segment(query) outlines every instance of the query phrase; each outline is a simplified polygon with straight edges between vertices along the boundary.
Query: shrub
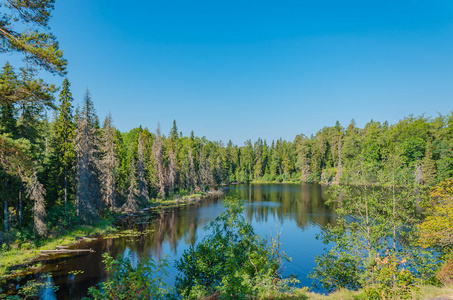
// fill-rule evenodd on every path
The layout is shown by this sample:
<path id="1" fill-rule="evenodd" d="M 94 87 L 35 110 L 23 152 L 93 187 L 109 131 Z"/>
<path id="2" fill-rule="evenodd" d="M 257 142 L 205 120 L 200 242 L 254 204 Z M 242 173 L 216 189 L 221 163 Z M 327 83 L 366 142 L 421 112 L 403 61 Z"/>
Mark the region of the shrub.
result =
<path id="1" fill-rule="evenodd" d="M 411 299 L 414 292 L 418 291 L 419 287 L 415 276 L 405 267 L 406 259 L 398 259 L 395 255 L 387 253 L 385 257 L 380 258 L 378 254 L 375 260 L 375 264 L 368 273 L 366 279 L 365 292 L 368 299 Z"/>
<path id="2" fill-rule="evenodd" d="M 290 289 L 288 285 L 296 280 L 280 278 L 279 270 L 285 257 L 284 253 L 280 253 L 278 247 L 278 241 L 274 240 L 268 243 L 255 234 L 251 225 L 246 223 L 242 215 L 243 203 L 234 199 L 228 199 L 224 201 L 227 211 L 213 221 L 208 227 L 212 233 L 195 247 L 185 251 L 180 261 L 175 264 L 180 273 L 176 279 L 176 287 L 180 296 L 192 299 L 199 299 L 211 295 L 218 294 L 218 298 L 228 298 L 241 299 L 273 294 Z"/>
<path id="3" fill-rule="evenodd" d="M 437 273 L 436 278 L 443 284 L 447 286 L 452 286 L 453 284 L 453 258 L 451 258 L 453 257 L 447 258 L 440 268 L 439 272 Z"/>
<path id="4" fill-rule="evenodd" d="M 109 274 L 107 280 L 99 284 L 98 287 L 89 287 L 88 294 L 94 299 L 166 299 L 170 297 L 171 292 L 164 280 L 168 275 L 167 266 L 168 268 L 168 262 L 165 257 L 160 264 L 156 264 L 151 257 L 147 257 L 140 260 L 134 269 L 129 259 L 121 256 L 115 260 L 107 253 L 103 254 L 104 259 L 103 261 L 106 266 L 106 270 Z"/>

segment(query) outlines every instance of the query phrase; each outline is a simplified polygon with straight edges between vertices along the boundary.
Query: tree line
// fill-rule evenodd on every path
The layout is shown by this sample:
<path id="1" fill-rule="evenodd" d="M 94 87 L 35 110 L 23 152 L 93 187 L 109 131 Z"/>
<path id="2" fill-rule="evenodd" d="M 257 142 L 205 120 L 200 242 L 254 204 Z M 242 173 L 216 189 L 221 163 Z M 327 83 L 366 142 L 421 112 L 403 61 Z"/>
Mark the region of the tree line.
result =
<path id="1" fill-rule="evenodd" d="M 158 124 L 156 131 L 140 127 L 122 133 L 114 127 L 111 115 L 100 123 L 88 90 L 79 107 L 75 110 L 68 78 L 59 88 L 38 78 L 40 69 L 59 76 L 66 75 L 67 61 L 48 25 L 54 5 L 54 0 L 33 0 L 29 1 L 1 1 L 0 43 L 2 52 L 16 52 L 23 57 L 25 64 L 19 69 L 7 63 L 2 67 L 0 77 L 0 196 L 3 204 L 2 233 L 6 234 L 12 228 L 29 228 L 29 234 L 46 236 L 48 229 L 58 226 L 68 227 L 78 222 L 90 222 L 115 210 L 137 210 L 154 199 L 212 189 L 220 185 L 254 181 L 291 181 L 350 184 L 358 183 L 356 173 L 364 164 L 371 165 L 377 175 L 383 169 L 390 156 L 398 154 L 406 170 L 413 175 L 415 182 L 430 186 L 453 176 L 453 117 L 451 113 L 432 118 L 410 116 L 393 125 L 371 121 L 360 129 L 353 120 L 346 128 L 338 124 L 324 128 L 312 136 L 297 135 L 293 141 L 277 140 L 269 143 L 265 140 L 247 141 L 241 146 L 235 145 L 230 141 L 226 144 L 190 134 L 186 136 L 179 132 L 175 121 L 168 135 L 162 133 Z M 368 182 L 378 184 L 378 178 L 368 177 Z M 59 89 L 58 103 L 54 101 Z"/>
<path id="2" fill-rule="evenodd" d="M 242 146 L 235 145 L 230 141 L 226 144 L 190 134 L 186 137 L 179 131 L 175 120 L 168 135 L 162 134 L 159 124 L 154 132 L 140 126 L 124 133 L 115 128 L 110 114 L 101 124 L 88 89 L 79 108 L 75 109 L 68 79 L 64 79 L 58 98 L 58 106 L 54 102 L 55 87 L 34 78 L 33 70 L 25 69 L 16 70 L 7 62 L 0 73 L 1 92 L 0 119 L 3 152 L 0 179 L 3 184 L 1 195 L 4 205 L 3 230 L 7 231 L 12 226 L 20 228 L 34 222 L 35 233 L 46 235 L 47 227 L 80 222 L 92 222 L 109 211 L 135 211 L 155 200 L 216 188 L 220 185 L 253 181 L 291 181 L 350 184 L 358 184 L 356 173 L 365 164 L 372 167 L 375 175 L 385 168 L 389 157 L 397 154 L 406 171 L 412 174 L 415 182 L 431 186 L 452 176 L 453 168 L 453 114 L 431 118 L 410 116 L 393 125 L 372 121 L 359 129 L 353 120 L 345 129 L 337 122 L 335 126 L 325 127 L 310 137 L 298 134 L 292 142 L 280 139 L 269 144 L 261 138 L 253 143 L 250 139 Z M 367 182 L 379 184 L 378 178 L 367 177 Z M 53 117 L 47 116 L 53 110 Z M 46 211 L 51 213 L 46 219 Z"/>

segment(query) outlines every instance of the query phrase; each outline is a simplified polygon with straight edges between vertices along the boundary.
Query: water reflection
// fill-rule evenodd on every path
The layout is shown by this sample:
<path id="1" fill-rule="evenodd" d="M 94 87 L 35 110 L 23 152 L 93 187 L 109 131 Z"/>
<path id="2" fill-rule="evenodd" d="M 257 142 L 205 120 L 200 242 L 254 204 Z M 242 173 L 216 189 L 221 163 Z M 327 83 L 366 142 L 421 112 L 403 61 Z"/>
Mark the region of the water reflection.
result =
<path id="1" fill-rule="evenodd" d="M 219 200 L 209 200 L 182 208 L 156 214 L 153 218 L 147 221 L 142 219 L 140 224 L 133 225 L 135 230 L 147 233 L 137 236 L 125 236 L 117 238 L 101 238 L 88 242 L 84 242 L 78 247 L 95 249 L 95 253 L 84 253 L 76 256 L 62 257 L 56 257 L 43 261 L 43 267 L 41 272 L 51 272 L 53 283 L 60 288 L 55 292 L 58 299 L 79 299 L 85 295 L 89 287 L 103 281 L 106 275 L 103 270 L 102 254 L 107 252 L 114 257 L 121 254 L 129 257 L 134 265 L 142 257 L 149 255 L 159 259 L 164 255 L 170 255 L 170 261 L 179 259 L 185 249 L 193 246 L 209 233 L 202 229 L 225 210 Z M 258 185 L 239 185 L 230 187 L 225 194 L 246 200 L 245 210 L 244 214 L 247 220 L 251 222 L 257 233 L 263 236 L 267 236 L 271 233 L 276 234 L 276 225 L 281 233 L 280 241 L 283 249 L 293 260 L 286 265 L 285 274 L 298 274 L 302 285 L 312 285 L 306 276 L 314 266 L 314 257 L 322 252 L 325 246 L 321 241 L 316 240 L 316 236 L 320 231 L 320 226 L 334 222 L 335 218 L 330 208 L 324 204 L 326 199 L 325 187 L 312 184 L 260 184 Z M 170 275 L 169 284 L 173 283 L 176 271 L 172 265 Z M 56 299 L 49 293 L 43 293 L 41 299 Z M 71 271 L 83 271 L 76 275 L 70 274 Z"/>
<path id="2" fill-rule="evenodd" d="M 282 224 L 284 220 L 293 220 L 303 230 L 308 226 L 314 225 L 319 226 L 323 226 L 334 221 L 334 216 L 331 207 L 325 205 L 327 198 L 325 191 L 327 187 L 314 184 L 304 184 L 300 185 L 290 184 L 273 185 L 267 184 L 260 184 L 262 185 L 239 186 L 230 190 L 229 194 L 237 197 L 241 199 L 246 199 L 253 205 L 246 205 L 245 209 L 247 220 L 259 222 L 268 222 L 270 215 L 278 219 Z"/>

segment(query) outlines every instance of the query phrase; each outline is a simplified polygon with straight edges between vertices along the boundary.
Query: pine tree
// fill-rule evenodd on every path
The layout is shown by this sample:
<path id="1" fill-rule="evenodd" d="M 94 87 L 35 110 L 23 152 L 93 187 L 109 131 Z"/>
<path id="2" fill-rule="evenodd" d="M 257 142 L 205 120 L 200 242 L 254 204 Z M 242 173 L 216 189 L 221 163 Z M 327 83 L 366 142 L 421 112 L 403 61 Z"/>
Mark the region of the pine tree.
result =
<path id="1" fill-rule="evenodd" d="M 52 33 L 48 32 L 49 27 L 48 23 L 51 16 L 51 12 L 54 8 L 54 0 L 28 0 L 26 1 L 6 1 L 2 5 L 2 10 L 0 13 L 0 42 L 2 52 L 18 52 L 23 53 L 26 61 L 39 66 L 50 72 L 61 75 L 66 73 L 66 68 L 67 62 L 63 57 L 63 53 L 59 48 L 59 44 L 56 38 Z"/>
<path id="2" fill-rule="evenodd" d="M 138 142 L 138 149 L 137 147 L 138 154 L 138 158 L 136 166 L 137 174 L 138 190 L 138 194 L 139 202 L 141 205 L 145 205 L 148 203 L 149 199 L 149 194 L 148 187 L 145 174 L 144 148 L 143 141 L 142 132 L 139 133 Z"/>
<path id="3" fill-rule="evenodd" d="M 44 196 L 46 192 L 42 184 L 38 180 L 36 171 L 31 178 L 30 184 L 27 187 L 27 194 L 30 200 L 34 201 L 34 206 L 33 210 L 34 216 L 34 232 L 40 236 L 45 236 L 47 233 L 47 228 L 45 222 L 46 212 L 45 207 Z"/>
<path id="4" fill-rule="evenodd" d="M 160 124 L 158 124 L 152 148 L 152 151 L 154 160 L 156 177 L 157 177 L 156 187 L 158 192 L 161 198 L 165 198 L 166 175 L 163 159 L 162 138 L 160 132 Z"/>
<path id="5" fill-rule="evenodd" d="M 112 121 L 111 114 L 109 114 L 104 123 L 103 134 L 102 136 L 101 147 L 100 149 L 102 154 L 101 167 L 101 176 L 100 180 L 101 184 L 101 195 L 103 203 L 107 207 L 112 211 L 116 206 L 117 189 L 116 184 L 116 174 L 119 164 L 116 152 L 115 136 L 116 134 L 115 129 L 112 125 Z"/>
<path id="6" fill-rule="evenodd" d="M 89 91 L 87 90 L 84 101 L 84 105 L 81 113 L 77 117 L 77 124 L 75 146 L 77 157 L 76 177 L 77 181 L 76 190 L 76 204 L 77 214 L 80 220 L 86 222 L 91 222 L 93 218 L 97 218 L 96 207 L 96 200 L 99 192 L 97 183 L 98 161 L 97 155 L 99 142 L 96 133 L 96 117 Z"/>

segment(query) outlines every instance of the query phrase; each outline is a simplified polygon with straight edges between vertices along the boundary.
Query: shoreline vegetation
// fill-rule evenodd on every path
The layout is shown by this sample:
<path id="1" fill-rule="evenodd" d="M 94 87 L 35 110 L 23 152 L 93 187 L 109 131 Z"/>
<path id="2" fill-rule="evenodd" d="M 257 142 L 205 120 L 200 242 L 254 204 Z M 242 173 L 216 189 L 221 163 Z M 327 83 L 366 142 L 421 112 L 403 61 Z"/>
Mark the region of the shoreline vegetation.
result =
<path id="1" fill-rule="evenodd" d="M 218 189 L 205 192 L 199 192 L 185 196 L 177 195 L 173 198 L 169 199 L 158 199 L 149 206 L 137 211 L 119 212 L 108 220 L 101 220 L 90 225 L 79 225 L 53 237 L 49 237 L 42 241 L 37 245 L 30 242 L 14 244 L 9 250 L 3 249 L 0 256 L 0 279 L 4 280 L 13 277 L 25 275 L 30 272 L 35 272 L 42 258 L 46 258 L 39 253 L 43 250 L 54 250 L 58 247 L 64 246 L 76 247 L 78 243 L 84 240 L 89 240 L 101 236 L 107 235 L 118 230 L 116 225 L 121 218 L 137 217 L 137 214 L 146 215 L 155 211 L 171 209 L 193 204 L 214 197 L 220 197 L 223 193 L 223 189 Z"/>

